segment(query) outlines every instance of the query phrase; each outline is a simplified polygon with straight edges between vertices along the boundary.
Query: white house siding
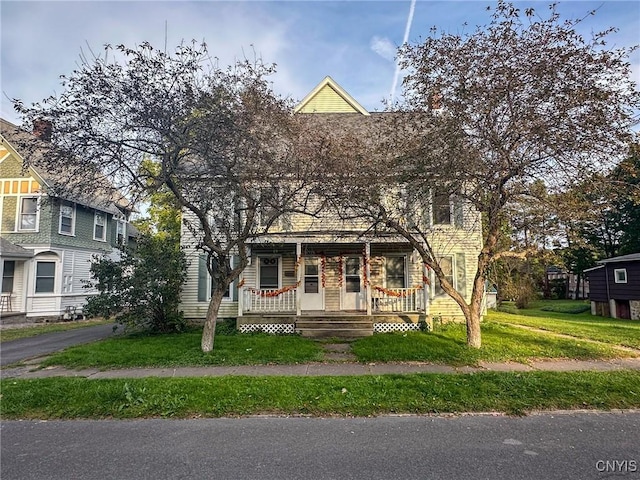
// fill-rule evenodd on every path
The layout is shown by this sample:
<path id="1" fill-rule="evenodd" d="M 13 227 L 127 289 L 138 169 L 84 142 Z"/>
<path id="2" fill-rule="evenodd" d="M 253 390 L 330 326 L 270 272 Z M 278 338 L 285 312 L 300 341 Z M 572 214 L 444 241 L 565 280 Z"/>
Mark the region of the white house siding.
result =
<path id="1" fill-rule="evenodd" d="M 198 301 L 198 265 L 200 252 L 193 248 L 194 242 L 189 242 L 189 239 L 194 240 L 187 229 L 183 228 L 182 235 L 185 240 L 181 243 L 186 244 L 185 252 L 188 264 L 187 269 L 187 279 L 182 290 L 180 308 L 183 312 L 186 319 L 193 320 L 202 320 L 206 317 L 209 301 Z M 238 304 L 237 300 L 223 299 L 218 315 L 219 318 L 236 318 L 238 311 Z"/>
<path id="2" fill-rule="evenodd" d="M 27 267 L 31 270 L 27 287 L 27 301 L 26 307 L 27 317 L 46 317 L 59 315 L 61 311 L 60 302 L 61 279 L 59 273 L 61 270 L 61 259 L 59 253 L 50 250 L 46 250 L 35 254 L 36 255 Z M 55 268 L 56 276 L 54 282 L 54 291 L 51 293 L 35 293 L 36 269 L 36 265 L 38 261 L 46 261 L 55 262 Z"/>
<path id="3" fill-rule="evenodd" d="M 26 275 L 25 269 L 29 267 L 29 262 L 16 259 L 15 264 L 13 288 L 11 302 L 12 311 L 17 312 L 24 312 L 25 310 Z"/>
<path id="4" fill-rule="evenodd" d="M 84 306 L 88 297 L 95 293 L 95 289 L 91 290 L 86 289 L 84 281 L 91 279 L 91 275 L 90 271 L 91 261 L 94 255 L 99 255 L 103 252 L 80 250 L 73 250 L 65 249 L 63 252 L 62 280 L 61 305 L 60 303 L 61 313 L 65 312 L 69 308 L 75 308 L 78 314 Z"/>
<path id="5" fill-rule="evenodd" d="M 83 280 L 87 280 L 91 278 L 90 270 L 91 260 L 95 255 L 100 255 L 104 252 L 89 250 L 83 250 L 64 248 L 51 248 L 40 246 L 35 249 L 36 256 L 31 260 L 26 262 L 20 274 L 25 274 L 27 269 L 29 269 L 28 281 L 25 287 L 26 295 L 25 311 L 28 317 L 57 317 L 63 315 L 67 307 L 75 307 L 79 312 L 83 308 L 88 297 L 94 293 L 85 289 Z M 54 293 L 35 293 L 36 261 L 56 261 Z M 23 279 L 18 283 L 16 278 L 14 288 L 16 292 L 16 286 L 26 284 Z"/>

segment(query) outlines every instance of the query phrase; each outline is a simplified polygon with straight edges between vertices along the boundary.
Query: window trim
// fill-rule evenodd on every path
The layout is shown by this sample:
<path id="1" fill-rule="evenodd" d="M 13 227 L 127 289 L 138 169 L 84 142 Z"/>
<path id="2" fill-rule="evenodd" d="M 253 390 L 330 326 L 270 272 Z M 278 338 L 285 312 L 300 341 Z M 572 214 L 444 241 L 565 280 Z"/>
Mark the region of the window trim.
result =
<path id="1" fill-rule="evenodd" d="M 229 284 L 228 289 L 228 294 L 223 295 L 222 300 L 233 301 L 233 292 L 236 281 L 234 280 Z M 213 295 L 213 290 L 214 284 L 212 276 L 210 274 L 207 276 L 208 282 L 208 286 L 207 284 L 208 289 L 207 298 L 209 301 Z"/>
<path id="2" fill-rule="evenodd" d="M 280 188 L 273 186 L 263 186 L 258 189 L 259 193 L 259 203 L 256 210 L 256 226 L 260 229 L 267 229 L 267 224 L 266 220 L 271 217 L 270 212 L 277 212 L 277 217 L 270 226 L 270 228 L 279 227 L 283 216 L 283 212 L 279 212 L 271 205 L 267 205 L 264 199 L 271 199 L 275 196 L 277 199 L 277 203 L 279 203 L 282 196 L 282 193 Z"/>
<path id="3" fill-rule="evenodd" d="M 456 262 L 456 257 L 454 253 L 449 255 L 443 255 L 438 258 L 438 264 L 444 258 L 451 258 L 451 275 L 452 279 L 451 283 L 456 292 L 458 288 L 457 283 L 457 277 L 456 273 L 457 269 Z M 435 272 L 433 272 L 433 298 L 441 298 L 449 296 L 442 288 Z"/>
<path id="4" fill-rule="evenodd" d="M 72 202 L 64 201 L 60 203 L 59 214 L 59 226 L 58 233 L 62 235 L 69 236 L 75 236 L 76 216 L 76 204 Z M 63 207 L 71 207 L 71 232 L 62 232 Z"/>
<path id="5" fill-rule="evenodd" d="M 617 268 L 619 269 L 614 269 L 614 280 L 616 284 L 624 284 L 628 283 L 627 269 L 625 268 Z M 619 274 L 623 274 L 620 277 Z"/>
<path id="6" fill-rule="evenodd" d="M 107 214 L 104 212 L 96 211 L 94 212 L 93 235 L 93 240 L 104 242 L 106 242 L 107 230 Z M 104 220 L 103 226 L 102 238 L 96 237 L 96 227 L 99 226 L 97 222 L 99 217 L 102 217 Z"/>
<path id="7" fill-rule="evenodd" d="M 21 195 L 17 197 L 18 199 L 17 219 L 16 232 L 32 232 L 39 233 L 39 222 L 40 212 L 39 197 L 35 195 Z M 23 201 L 26 199 L 36 199 L 36 209 L 35 213 L 23 214 Z M 35 215 L 35 219 L 34 228 L 22 228 L 22 219 L 23 215 Z"/>
<path id="8" fill-rule="evenodd" d="M 116 242 L 117 244 L 121 244 L 123 245 L 127 243 L 126 226 L 126 221 L 123 219 L 116 219 Z"/>
<path id="9" fill-rule="evenodd" d="M 437 207 L 436 200 L 437 197 L 444 197 L 444 195 L 438 195 L 438 190 L 433 188 L 431 198 L 431 221 L 432 225 L 437 226 L 450 226 L 454 225 L 454 214 L 455 216 L 454 207 L 454 203 L 452 200 L 452 196 L 450 195 L 447 196 L 448 200 L 449 214 L 449 222 L 440 222 L 436 221 L 436 211 Z M 442 206 L 444 207 L 444 203 Z"/>
<path id="10" fill-rule="evenodd" d="M 14 287 L 15 278 L 16 262 L 15 260 L 3 260 L 2 277 L 0 280 L 0 293 L 9 294 L 13 293 Z M 11 263 L 13 267 L 11 271 L 11 276 L 7 275 L 7 265 Z M 5 290 L 4 286 L 5 284 L 5 280 L 9 280 L 10 278 L 10 282 L 8 281 L 6 282 L 11 284 L 11 288 L 9 290 Z"/>
<path id="11" fill-rule="evenodd" d="M 258 287 L 261 291 L 263 289 L 261 285 L 261 280 L 262 260 L 266 258 L 273 258 L 277 259 L 278 265 L 277 263 L 278 271 L 278 285 L 274 289 L 278 289 L 282 288 L 282 255 L 257 255 L 258 262 L 257 281 Z M 265 288 L 270 290 L 271 288 Z"/>
<path id="12" fill-rule="evenodd" d="M 385 255 L 384 284 L 385 288 L 392 288 L 390 289 L 401 288 L 406 289 L 408 284 L 408 269 L 407 254 L 397 254 L 395 255 Z M 404 287 L 390 287 L 388 284 L 388 277 L 387 260 L 390 258 L 403 258 L 403 279 Z"/>
<path id="13" fill-rule="evenodd" d="M 41 260 L 37 260 L 35 263 L 34 288 L 34 294 L 50 295 L 56 293 L 56 266 L 57 262 L 54 260 L 45 259 Z M 38 276 L 38 265 L 42 263 L 49 263 L 53 264 L 54 271 L 53 272 L 53 276 Z M 52 278 L 53 280 L 52 290 L 48 291 L 38 291 L 38 278 Z"/>

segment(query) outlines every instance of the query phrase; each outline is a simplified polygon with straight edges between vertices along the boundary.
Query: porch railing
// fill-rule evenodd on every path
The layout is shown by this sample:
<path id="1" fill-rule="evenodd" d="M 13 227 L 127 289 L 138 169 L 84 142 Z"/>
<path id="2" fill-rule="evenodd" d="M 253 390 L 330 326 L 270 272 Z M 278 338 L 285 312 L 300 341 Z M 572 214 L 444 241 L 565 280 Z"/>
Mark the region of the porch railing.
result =
<path id="1" fill-rule="evenodd" d="M 283 292 L 277 289 L 244 289 L 243 308 L 245 312 L 296 312 L 296 290 L 292 289 Z"/>
<path id="2" fill-rule="evenodd" d="M 374 287 L 372 290 L 372 312 L 416 312 L 424 310 L 424 290 L 419 288 L 405 288 L 383 289 Z"/>

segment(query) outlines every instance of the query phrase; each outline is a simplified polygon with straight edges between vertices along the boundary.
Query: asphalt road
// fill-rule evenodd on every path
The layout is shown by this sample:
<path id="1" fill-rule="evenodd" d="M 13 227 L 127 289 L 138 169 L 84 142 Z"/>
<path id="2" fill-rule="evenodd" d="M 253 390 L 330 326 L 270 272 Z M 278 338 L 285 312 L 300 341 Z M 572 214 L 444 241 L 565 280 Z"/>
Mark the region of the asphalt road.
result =
<path id="1" fill-rule="evenodd" d="M 106 324 L 71 330 L 40 335 L 1 343 L 0 346 L 0 366 L 8 365 L 20 361 L 49 354 L 74 345 L 86 343 L 106 338 L 114 334 L 112 324 Z"/>
<path id="2" fill-rule="evenodd" d="M 341 418 L 291 418 L 257 417 L 233 419 L 151 420 L 119 421 L 6 421 L 0 425 L 1 445 L 0 469 L 3 480 L 56 479 L 279 479 L 457 479 L 461 480 L 502 479 L 569 479 L 640 478 L 640 412 L 621 413 L 556 413 L 517 418 L 498 416 Z"/>

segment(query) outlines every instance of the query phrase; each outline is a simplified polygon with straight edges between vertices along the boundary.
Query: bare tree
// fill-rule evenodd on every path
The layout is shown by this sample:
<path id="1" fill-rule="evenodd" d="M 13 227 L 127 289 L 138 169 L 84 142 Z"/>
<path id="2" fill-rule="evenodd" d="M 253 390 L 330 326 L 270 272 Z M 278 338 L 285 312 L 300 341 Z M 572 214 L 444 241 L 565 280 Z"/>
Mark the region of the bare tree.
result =
<path id="1" fill-rule="evenodd" d="M 509 208 L 535 195 L 542 181 L 551 195 L 593 171 L 606 171 L 626 153 L 634 114 L 640 105 L 639 95 L 630 75 L 629 55 L 634 49 L 607 49 L 605 39 L 613 28 L 584 39 L 575 29 L 582 20 L 561 21 L 553 5 L 547 18 L 540 18 L 531 8 L 522 13 L 511 4 L 499 0 L 488 25 L 468 34 L 433 33 L 421 43 L 400 48 L 401 66 L 409 72 L 404 81 L 404 104 L 390 108 L 389 119 L 374 135 L 376 146 L 354 137 L 334 141 L 335 155 L 352 163 L 337 166 L 338 186 L 349 184 L 358 188 L 334 189 L 336 199 L 356 215 L 370 220 L 373 228 L 388 228 L 402 236 L 420 253 L 424 262 L 434 271 L 443 290 L 458 303 L 466 319 L 468 346 L 481 347 L 480 320 L 485 283 L 493 263 L 502 257 L 524 255 L 501 242 L 503 227 L 509 224 Z M 437 249 L 445 234 L 428 222 L 416 220 L 415 216 L 430 209 L 433 220 L 441 198 L 458 199 L 460 204 L 483 214 L 482 245 L 477 261 L 478 268 L 469 300 L 456 290 L 439 261 Z M 389 184 L 408 197 L 408 202 L 389 199 Z M 458 233 L 477 228 L 477 222 L 459 226 Z M 448 241 L 460 239 L 452 233 Z"/>
<path id="2" fill-rule="evenodd" d="M 77 69 L 63 79 L 64 93 L 30 107 L 14 102 L 25 123 L 46 119 L 53 123 L 52 142 L 56 147 L 39 161 L 44 168 L 66 174 L 69 182 L 57 188 L 80 190 L 89 196 L 96 187 L 91 178 L 105 175 L 117 189 L 132 197 L 146 197 L 156 191 L 170 192 L 183 212 L 183 224 L 196 248 L 202 252 L 214 285 L 202 335 L 202 351 L 213 350 L 216 319 L 224 292 L 248 264 L 247 240 L 264 232 L 290 208 L 304 182 L 306 165 L 302 151 L 296 143 L 300 135 L 289 102 L 273 94 L 266 79 L 275 69 L 258 61 L 242 61 L 227 69 L 217 68 L 205 44 L 180 45 L 173 54 L 166 54 L 146 43 L 135 49 L 106 46 L 103 56 L 83 59 Z M 240 260 L 232 265 L 231 257 L 235 255 Z"/>

